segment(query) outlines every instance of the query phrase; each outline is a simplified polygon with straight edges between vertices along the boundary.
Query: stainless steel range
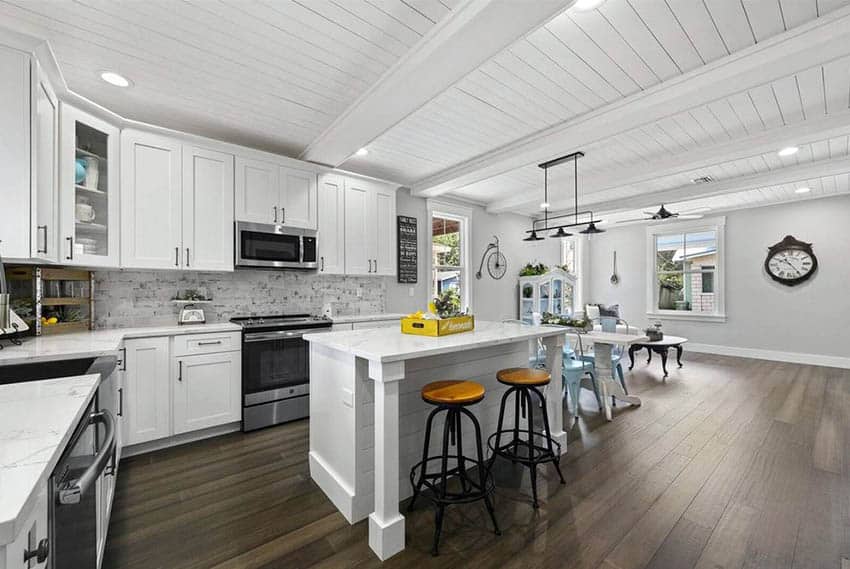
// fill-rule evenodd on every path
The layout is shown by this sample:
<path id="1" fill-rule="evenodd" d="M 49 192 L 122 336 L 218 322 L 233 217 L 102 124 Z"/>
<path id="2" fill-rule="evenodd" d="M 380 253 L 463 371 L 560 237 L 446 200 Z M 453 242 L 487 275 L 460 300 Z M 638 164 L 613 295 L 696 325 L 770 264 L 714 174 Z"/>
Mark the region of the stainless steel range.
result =
<path id="1" fill-rule="evenodd" d="M 327 319 L 303 314 L 286 315 L 238 317 L 230 320 L 242 327 L 242 384 L 243 408 L 242 431 L 249 431 L 309 416 L 309 344 L 301 337 L 305 334 L 330 329 L 332 322 Z"/>

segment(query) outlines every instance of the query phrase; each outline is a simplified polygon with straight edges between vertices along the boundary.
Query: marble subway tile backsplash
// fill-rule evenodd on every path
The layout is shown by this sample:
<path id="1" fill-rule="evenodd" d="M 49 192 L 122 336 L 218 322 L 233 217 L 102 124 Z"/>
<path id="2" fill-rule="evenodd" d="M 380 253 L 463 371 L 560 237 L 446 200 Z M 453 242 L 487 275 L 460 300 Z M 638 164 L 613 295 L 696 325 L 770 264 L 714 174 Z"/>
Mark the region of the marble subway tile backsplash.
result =
<path id="1" fill-rule="evenodd" d="M 381 313 L 386 311 L 387 277 L 360 277 L 325 275 L 295 271 L 240 270 L 232 273 L 218 273 L 162 271 L 120 271 L 95 271 L 95 328 L 108 328 L 168 325 L 176 323 L 179 307 L 170 302 L 181 290 L 192 289 L 203 290 L 213 299 L 213 303 L 203 305 L 208 322 L 222 322 L 236 315 L 302 313 L 320 315 L 324 303 L 335 302 L 337 314 L 344 315 Z"/>

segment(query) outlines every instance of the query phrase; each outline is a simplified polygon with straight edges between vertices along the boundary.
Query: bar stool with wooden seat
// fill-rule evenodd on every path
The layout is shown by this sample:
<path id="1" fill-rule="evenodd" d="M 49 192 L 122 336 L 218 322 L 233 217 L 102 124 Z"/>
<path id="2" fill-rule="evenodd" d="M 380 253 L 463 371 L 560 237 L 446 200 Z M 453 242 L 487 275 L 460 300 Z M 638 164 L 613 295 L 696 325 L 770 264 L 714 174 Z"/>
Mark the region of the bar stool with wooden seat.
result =
<path id="1" fill-rule="evenodd" d="M 551 462 L 555 467 L 560 479 L 561 485 L 565 483 L 559 464 L 561 452 L 559 443 L 552 438 L 549 423 L 545 400 L 538 387 L 547 385 L 551 379 L 550 372 L 544 369 L 524 368 L 510 368 L 497 371 L 497 381 L 510 387 L 502 397 L 496 432 L 489 437 L 488 445 L 492 453 L 490 468 L 497 456 L 530 467 L 533 502 L 533 507 L 538 509 L 537 488 L 537 464 Z M 535 404 L 531 396 L 532 392 L 537 395 L 542 404 L 543 432 L 534 431 L 534 422 L 533 411 Z M 515 399 L 514 427 L 504 428 L 504 414 L 511 394 Z M 521 430 L 520 417 L 527 418 L 527 426 Z M 503 434 L 511 438 L 506 442 L 502 443 Z M 520 438 L 521 434 L 526 435 L 525 439 Z"/>
<path id="2" fill-rule="evenodd" d="M 496 487 L 484 461 L 479 421 L 466 407 L 476 404 L 484 399 L 485 389 L 481 384 L 471 381 L 450 380 L 432 382 L 422 387 L 421 396 L 425 402 L 437 406 L 430 413 L 427 419 L 422 460 L 411 468 L 410 478 L 414 492 L 407 511 L 412 510 L 415 502 L 424 488 L 430 491 L 429 498 L 436 507 L 435 528 L 432 555 L 437 555 L 445 508 L 449 505 L 467 503 L 483 500 L 493 523 L 496 535 L 501 535 L 490 496 Z M 430 456 L 429 452 L 432 427 L 435 417 L 444 410 L 446 414 L 443 430 L 442 454 Z M 465 414 L 474 427 L 477 458 L 463 456 L 462 427 L 462 418 Z M 453 477 L 457 477 L 457 487 L 448 488 Z M 439 461 L 439 466 L 429 473 L 428 466 Z M 455 461 L 455 467 L 449 468 L 449 460 Z M 478 467 L 475 475 L 468 470 Z M 455 451 L 450 455 L 450 445 L 455 447 Z"/>

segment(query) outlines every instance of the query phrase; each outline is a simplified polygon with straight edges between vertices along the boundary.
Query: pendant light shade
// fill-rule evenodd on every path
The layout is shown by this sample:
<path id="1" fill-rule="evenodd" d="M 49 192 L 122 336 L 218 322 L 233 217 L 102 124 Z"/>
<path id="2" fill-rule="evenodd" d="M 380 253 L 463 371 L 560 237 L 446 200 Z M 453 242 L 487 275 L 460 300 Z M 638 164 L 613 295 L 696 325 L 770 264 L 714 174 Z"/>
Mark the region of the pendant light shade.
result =
<path id="1" fill-rule="evenodd" d="M 538 236 L 535 230 L 532 230 L 529 236 L 523 239 L 523 241 L 529 241 L 527 242 L 538 241 L 545 239 L 543 238 Z"/>
<path id="2" fill-rule="evenodd" d="M 555 233 L 549 236 L 552 238 L 564 238 L 572 236 L 572 234 L 567 232 L 565 232 L 563 227 L 559 227 L 556 233 Z"/>
<path id="3" fill-rule="evenodd" d="M 590 222 L 587 227 L 583 230 L 579 231 L 579 233 L 588 235 L 593 234 L 597 234 L 602 233 L 606 230 L 599 229 L 596 227 L 595 222 Z"/>

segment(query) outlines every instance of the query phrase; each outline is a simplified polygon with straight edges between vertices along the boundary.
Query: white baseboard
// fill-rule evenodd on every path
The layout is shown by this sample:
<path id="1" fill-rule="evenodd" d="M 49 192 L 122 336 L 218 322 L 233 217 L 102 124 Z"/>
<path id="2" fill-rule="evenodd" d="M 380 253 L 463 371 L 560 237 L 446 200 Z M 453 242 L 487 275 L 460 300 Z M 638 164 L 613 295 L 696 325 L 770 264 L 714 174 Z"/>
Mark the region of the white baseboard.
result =
<path id="1" fill-rule="evenodd" d="M 133 456 L 201 440 L 238 431 L 241 429 L 241 422 L 235 422 L 188 433 L 181 434 L 153 441 L 133 445 L 122 448 L 121 458 Z"/>
<path id="2" fill-rule="evenodd" d="M 694 343 L 689 342 L 684 345 L 685 352 L 689 351 L 730 356 L 768 360 L 839 368 L 850 369 L 850 357 L 846 357 L 770 350 L 762 349 Z"/>
<path id="3" fill-rule="evenodd" d="M 338 477 L 322 458 L 314 452 L 309 451 L 309 465 L 311 477 L 351 525 L 366 518 L 373 509 L 373 495 L 363 496 L 357 496 L 351 488 Z"/>

